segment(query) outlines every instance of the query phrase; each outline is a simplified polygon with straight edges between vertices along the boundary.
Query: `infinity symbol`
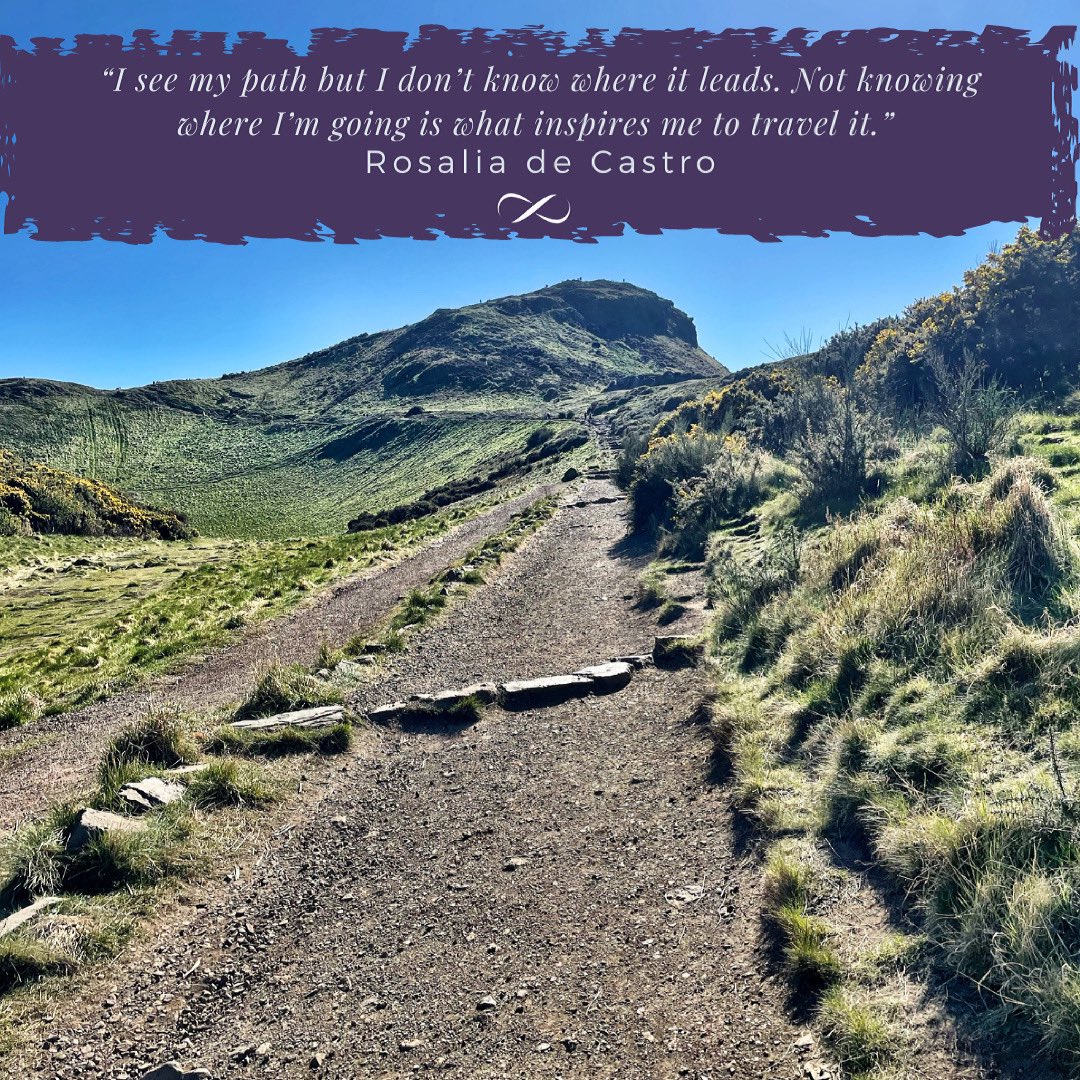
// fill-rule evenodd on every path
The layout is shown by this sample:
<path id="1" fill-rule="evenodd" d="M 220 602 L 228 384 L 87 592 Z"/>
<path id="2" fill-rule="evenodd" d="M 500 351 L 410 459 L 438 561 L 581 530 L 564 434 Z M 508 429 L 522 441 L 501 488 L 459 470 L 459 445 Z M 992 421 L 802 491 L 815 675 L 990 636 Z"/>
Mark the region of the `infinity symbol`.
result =
<path id="1" fill-rule="evenodd" d="M 543 221 L 553 225 L 565 223 L 569 219 L 571 212 L 571 208 L 568 202 L 566 213 L 561 217 L 551 217 L 539 212 L 556 196 L 554 192 L 535 202 L 523 195 L 511 192 L 503 195 L 499 200 L 497 206 L 497 212 L 501 214 L 503 204 L 508 200 L 514 200 L 528 204 L 527 208 L 510 223 L 518 224 L 535 215 Z"/>

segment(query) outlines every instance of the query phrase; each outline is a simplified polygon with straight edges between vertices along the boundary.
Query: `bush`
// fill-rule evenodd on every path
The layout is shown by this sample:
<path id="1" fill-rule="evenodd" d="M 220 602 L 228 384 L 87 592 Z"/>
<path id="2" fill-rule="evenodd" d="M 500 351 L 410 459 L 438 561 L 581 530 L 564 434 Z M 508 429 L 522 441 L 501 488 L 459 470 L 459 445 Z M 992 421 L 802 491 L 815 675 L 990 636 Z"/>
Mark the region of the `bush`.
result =
<path id="1" fill-rule="evenodd" d="M 815 495 L 824 497 L 835 496 L 850 498 L 857 496 L 866 486 L 870 453 L 874 430 L 868 414 L 861 405 L 853 385 L 834 378 L 810 375 L 798 384 L 788 403 L 790 426 L 794 432 L 791 444 L 791 458 L 806 479 Z"/>
<path id="2" fill-rule="evenodd" d="M 730 436 L 723 440 L 723 447 L 700 479 L 692 479 L 676 488 L 670 537 L 666 546 L 676 553 L 688 558 L 702 558 L 709 536 L 723 525 L 745 514 L 779 491 L 789 479 L 789 472 L 779 461 L 762 451 L 752 450 L 741 436 Z"/>
<path id="3" fill-rule="evenodd" d="M 969 477 L 980 473 L 987 467 L 992 456 L 1003 449 L 1017 411 L 1013 394 L 999 385 L 995 379 L 985 383 L 986 364 L 977 360 L 969 349 L 964 349 L 960 363 L 950 366 L 939 349 L 932 349 L 926 354 L 927 365 L 935 384 L 936 395 L 931 415 L 946 431 L 950 445 L 953 469 L 961 476 Z"/>
<path id="4" fill-rule="evenodd" d="M 640 433 L 631 433 L 625 439 L 616 459 L 615 481 L 619 488 L 626 490 L 630 489 L 639 461 L 648 449 L 648 436 Z"/>
<path id="5" fill-rule="evenodd" d="M 684 434 L 674 434 L 651 442 L 646 453 L 638 463 L 630 490 L 633 524 L 636 529 L 653 529 L 670 524 L 674 515 L 678 491 L 685 482 L 704 478 L 709 467 L 728 451 L 723 437 L 695 428 Z"/>

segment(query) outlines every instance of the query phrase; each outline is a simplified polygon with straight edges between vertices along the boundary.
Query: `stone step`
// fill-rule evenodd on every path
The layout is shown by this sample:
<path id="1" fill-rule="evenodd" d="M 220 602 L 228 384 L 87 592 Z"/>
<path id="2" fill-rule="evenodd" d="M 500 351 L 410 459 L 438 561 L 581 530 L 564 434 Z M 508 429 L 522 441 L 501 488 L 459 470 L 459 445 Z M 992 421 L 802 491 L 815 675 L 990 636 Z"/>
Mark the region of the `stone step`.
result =
<path id="1" fill-rule="evenodd" d="M 0 939 L 11 933 L 30 922 L 40 914 L 61 903 L 61 897 L 43 897 L 35 901 L 28 906 L 13 913 L 0 921 Z"/>
<path id="2" fill-rule="evenodd" d="M 278 714 L 268 717 L 230 722 L 230 727 L 246 730 L 260 730 L 287 726 L 305 728 L 315 728 L 332 726 L 344 720 L 344 705 L 331 705 Z"/>
<path id="3" fill-rule="evenodd" d="M 498 696 L 498 687 L 493 683 L 477 683 L 469 686 L 437 692 L 411 695 L 407 700 L 394 702 L 371 710 L 367 715 L 370 722 L 383 724 L 392 723 L 419 711 L 449 711 L 455 707 L 471 699 L 476 699 L 482 704 L 493 704 Z"/>
<path id="4" fill-rule="evenodd" d="M 653 662 L 652 654 L 629 654 L 627 655 L 615 656 L 611 658 L 611 662 L 616 663 L 626 663 L 636 670 L 640 670 L 648 666 L 652 666 Z"/>
<path id="5" fill-rule="evenodd" d="M 500 703 L 507 708 L 526 708 L 558 704 L 590 693 L 594 686 L 593 680 L 583 675 L 569 674 L 535 679 L 510 681 L 500 686 Z"/>
<path id="6" fill-rule="evenodd" d="M 630 663 L 618 660 L 579 669 L 575 674 L 589 679 L 592 683 L 594 692 L 613 692 L 621 689 L 628 685 L 632 678 L 634 669 Z"/>
<path id="7" fill-rule="evenodd" d="M 683 667 L 695 665 L 704 654 L 704 645 L 701 640 L 687 635 L 659 635 L 654 639 L 653 660 L 657 667 Z"/>

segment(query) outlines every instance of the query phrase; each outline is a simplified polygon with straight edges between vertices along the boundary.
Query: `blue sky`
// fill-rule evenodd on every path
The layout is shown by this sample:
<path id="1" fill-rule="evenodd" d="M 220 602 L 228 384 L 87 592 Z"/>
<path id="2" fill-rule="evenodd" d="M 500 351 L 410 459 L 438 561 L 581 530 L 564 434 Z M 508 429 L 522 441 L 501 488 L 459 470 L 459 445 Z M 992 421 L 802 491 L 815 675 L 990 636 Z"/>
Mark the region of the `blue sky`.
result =
<path id="1" fill-rule="evenodd" d="M 1019 226 L 1002 222 L 956 237 L 790 239 L 776 245 L 701 231 L 605 239 L 595 246 L 556 241 L 380 241 L 350 246 L 262 240 L 240 248 L 163 239 L 139 248 L 116 243 L 38 243 L 24 236 L 0 237 L 0 376 L 33 375 L 110 387 L 259 367 L 303 354 L 351 335 L 412 322 L 434 310 L 535 288 L 573 276 L 633 281 L 671 298 L 695 319 L 703 346 L 730 367 L 759 362 L 785 334 L 826 336 L 839 326 L 898 311 L 913 298 L 949 288 L 994 245 L 1009 241 Z M 16 5 L 9 1 L 0 17 L 0 30 L 25 45 L 31 36 L 71 36 L 76 33 L 128 33 L 134 29 L 260 30 L 304 44 L 311 26 L 366 26 L 412 30 L 424 23 L 496 27 L 537 23 L 575 33 L 587 27 L 654 27 L 801 26 L 818 30 L 879 26 L 976 29 L 996 23 L 1042 32 L 1051 24 L 1077 22 L 1076 0 L 953 2 L 690 2 L 686 0 L 515 4 L 470 0 L 389 5 L 342 0 L 309 1 L 174 0 L 44 0 Z"/>

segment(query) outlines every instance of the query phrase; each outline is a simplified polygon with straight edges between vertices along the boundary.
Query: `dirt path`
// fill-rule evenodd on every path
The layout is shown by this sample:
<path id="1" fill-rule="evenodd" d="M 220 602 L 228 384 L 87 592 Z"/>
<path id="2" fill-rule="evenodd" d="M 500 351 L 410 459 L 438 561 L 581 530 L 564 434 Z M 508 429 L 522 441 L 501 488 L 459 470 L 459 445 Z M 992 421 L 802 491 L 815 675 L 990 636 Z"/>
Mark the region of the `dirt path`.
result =
<path id="1" fill-rule="evenodd" d="M 10 1063 L 14 1075 L 136 1080 L 148 1066 L 177 1058 L 208 1068 L 213 1077 L 403 1077 L 431 1070 L 452 1077 L 779 1078 L 803 1074 L 781 988 L 763 973 L 755 868 L 736 853 L 726 794 L 709 782 L 709 746 L 691 720 L 705 690 L 702 673 L 646 670 L 620 693 L 519 714 L 491 710 L 473 727 L 455 736 L 369 731 L 347 761 L 311 767 L 312 788 L 296 808 L 292 827 L 267 837 L 264 851 L 236 881 L 205 886 L 172 910 L 159 933 L 96 981 L 82 1000 L 53 1005 L 36 1058 Z M 564 509 L 484 587 L 476 589 L 390 668 L 370 700 L 474 680 L 553 673 L 651 646 L 653 617 L 634 608 L 634 582 L 646 558 L 626 555 L 620 503 Z M 610 493 L 610 486 L 593 481 L 584 494 Z"/>
<path id="2" fill-rule="evenodd" d="M 426 584 L 439 570 L 459 558 L 485 538 L 502 530 L 512 515 L 556 488 L 551 484 L 498 505 L 459 526 L 399 562 L 343 581 L 287 615 L 260 625 L 236 643 L 196 659 L 174 674 L 159 678 L 78 711 L 50 717 L 0 734 L 0 831 L 14 827 L 20 821 L 39 814 L 63 793 L 87 785 L 106 742 L 117 730 L 155 705 L 176 704 L 188 711 L 210 710 L 246 695 L 261 669 L 273 662 L 311 664 L 324 641 L 336 646 L 385 617 L 406 591 Z M 22 744 L 27 748 L 5 759 L 4 751 Z"/>

